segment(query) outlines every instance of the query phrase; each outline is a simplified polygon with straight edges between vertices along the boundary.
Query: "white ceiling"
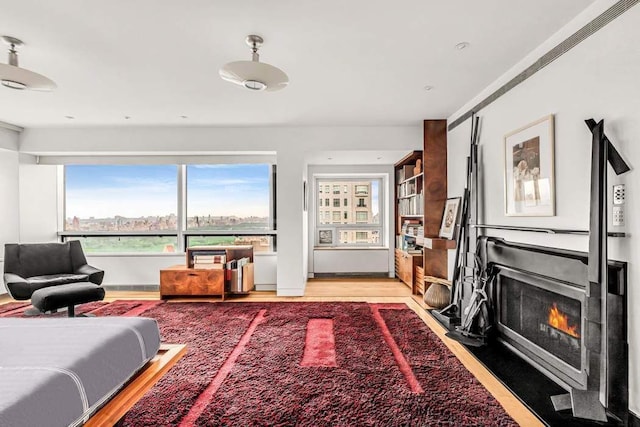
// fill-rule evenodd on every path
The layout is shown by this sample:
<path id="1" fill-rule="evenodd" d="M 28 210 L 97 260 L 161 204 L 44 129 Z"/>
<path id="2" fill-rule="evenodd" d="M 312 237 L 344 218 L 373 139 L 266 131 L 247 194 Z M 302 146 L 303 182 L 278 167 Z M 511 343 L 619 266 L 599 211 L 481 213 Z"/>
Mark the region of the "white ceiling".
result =
<path id="1" fill-rule="evenodd" d="M 108 0 L 98 1 L 74 0 L 0 0 L 0 34 L 22 38 L 26 44 L 20 51 L 20 66 L 50 77 L 60 86 L 54 93 L 16 91 L 0 87 L 0 121 L 27 127 L 105 125 L 335 125 L 414 125 L 426 118 L 445 118 L 592 3 L 593 0 L 496 0 L 468 1 L 418 0 L 324 0 L 254 0 L 232 1 L 198 0 Z M 260 60 L 279 67 L 289 74 L 290 86 L 281 92 L 254 93 L 220 80 L 218 70 L 225 62 L 250 59 L 250 51 L 244 43 L 245 35 L 254 33 L 265 37 Z M 471 45 L 460 52 L 454 46 L 465 40 Z M 430 92 L 422 90 L 425 85 L 435 86 Z"/>

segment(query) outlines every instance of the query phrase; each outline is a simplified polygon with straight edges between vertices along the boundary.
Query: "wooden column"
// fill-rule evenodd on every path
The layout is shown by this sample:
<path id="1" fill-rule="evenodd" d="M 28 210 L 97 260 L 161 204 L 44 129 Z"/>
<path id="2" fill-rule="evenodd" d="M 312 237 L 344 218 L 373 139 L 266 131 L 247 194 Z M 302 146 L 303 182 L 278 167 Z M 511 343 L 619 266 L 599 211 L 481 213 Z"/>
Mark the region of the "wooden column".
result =
<path id="1" fill-rule="evenodd" d="M 447 195 L 447 120 L 424 120 L 424 145 L 423 154 L 424 176 L 424 223 L 425 237 L 436 238 L 438 236 Z M 424 255 L 424 275 L 446 279 L 448 272 L 448 254 L 446 248 L 430 249 L 425 246 Z"/>

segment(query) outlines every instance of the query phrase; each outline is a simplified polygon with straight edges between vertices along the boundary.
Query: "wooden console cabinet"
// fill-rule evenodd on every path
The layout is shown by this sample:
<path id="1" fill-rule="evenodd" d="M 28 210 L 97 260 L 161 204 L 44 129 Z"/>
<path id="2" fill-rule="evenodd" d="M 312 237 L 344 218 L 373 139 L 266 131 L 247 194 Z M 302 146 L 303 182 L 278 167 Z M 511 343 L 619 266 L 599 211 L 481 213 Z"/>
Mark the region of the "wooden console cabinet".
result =
<path id="1" fill-rule="evenodd" d="M 187 248 L 185 265 L 176 265 L 160 270 L 160 295 L 162 299 L 175 296 L 219 296 L 224 300 L 226 294 L 231 294 L 225 288 L 225 275 L 229 270 L 222 269 L 194 268 L 193 257 L 194 253 L 200 253 L 208 251 L 225 251 L 226 262 L 243 258 L 249 258 L 250 263 L 244 266 L 244 280 L 250 281 L 249 288 L 253 289 L 253 246 L 201 246 Z"/>
<path id="2" fill-rule="evenodd" d="M 422 267 L 423 263 L 423 253 L 415 254 L 411 254 L 401 250 L 402 249 L 395 249 L 395 269 L 397 277 L 408 286 L 412 289 L 412 293 L 416 294 L 416 290 L 414 278 L 416 274 L 416 267 Z"/>
<path id="3" fill-rule="evenodd" d="M 177 265 L 164 269 L 160 270 L 160 297 L 165 298 L 169 296 L 221 296 L 224 301 L 225 289 L 225 270 L 203 269 L 199 269 L 189 268 L 183 265 Z"/>

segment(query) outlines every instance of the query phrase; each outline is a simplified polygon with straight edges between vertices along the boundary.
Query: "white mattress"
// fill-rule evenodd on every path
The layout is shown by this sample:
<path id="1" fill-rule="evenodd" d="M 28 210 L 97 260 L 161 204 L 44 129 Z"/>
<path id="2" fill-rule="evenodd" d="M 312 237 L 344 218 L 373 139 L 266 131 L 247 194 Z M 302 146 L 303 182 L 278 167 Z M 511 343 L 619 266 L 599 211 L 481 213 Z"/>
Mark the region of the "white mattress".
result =
<path id="1" fill-rule="evenodd" d="M 0 318 L 0 426 L 6 427 L 61 426 L 73 426 L 82 424 L 86 419 L 109 399 L 149 360 L 157 353 L 160 342 L 158 326 L 154 319 L 117 317 L 81 318 L 30 319 Z"/>

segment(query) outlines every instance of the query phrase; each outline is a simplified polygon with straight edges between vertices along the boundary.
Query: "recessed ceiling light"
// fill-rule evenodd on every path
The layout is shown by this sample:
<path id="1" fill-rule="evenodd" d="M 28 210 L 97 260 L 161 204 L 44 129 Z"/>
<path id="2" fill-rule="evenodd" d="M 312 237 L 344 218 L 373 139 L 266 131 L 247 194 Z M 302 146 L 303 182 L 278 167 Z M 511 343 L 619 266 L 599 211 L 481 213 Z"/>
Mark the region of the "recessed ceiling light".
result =
<path id="1" fill-rule="evenodd" d="M 461 42 L 457 44 L 456 43 L 455 48 L 458 50 L 463 50 L 469 46 L 469 43 L 467 42 Z"/>
<path id="2" fill-rule="evenodd" d="M 75 117 L 70 115 L 67 115 L 63 117 L 66 117 L 64 118 L 71 120 L 75 119 Z"/>
<path id="3" fill-rule="evenodd" d="M 380 160 L 382 159 L 382 157 L 378 157 L 375 159 Z"/>
<path id="4" fill-rule="evenodd" d="M 124 119 L 127 120 L 131 119 L 131 116 L 124 116 Z"/>
<path id="5" fill-rule="evenodd" d="M 334 159 L 331 157 L 326 158 L 329 160 L 330 160 Z"/>
<path id="6" fill-rule="evenodd" d="M 423 90 L 426 91 L 431 91 L 431 90 L 435 88 L 433 87 L 435 86 L 427 85 L 423 87 Z"/>
<path id="7" fill-rule="evenodd" d="M 185 115 L 181 115 L 180 118 L 185 119 L 187 119 L 189 117 Z"/>

